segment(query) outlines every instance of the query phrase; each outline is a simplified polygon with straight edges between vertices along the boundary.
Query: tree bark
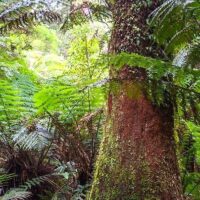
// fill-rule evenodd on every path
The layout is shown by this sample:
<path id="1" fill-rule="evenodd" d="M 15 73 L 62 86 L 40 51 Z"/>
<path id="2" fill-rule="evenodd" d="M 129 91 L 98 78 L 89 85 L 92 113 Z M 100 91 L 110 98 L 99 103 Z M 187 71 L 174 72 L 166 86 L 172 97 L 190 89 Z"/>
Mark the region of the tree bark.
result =
<path id="1" fill-rule="evenodd" d="M 112 66 L 110 72 L 110 77 L 113 81 L 110 85 L 110 91 L 108 99 L 107 112 L 107 121 L 105 129 L 104 136 L 100 149 L 99 156 L 96 165 L 93 184 L 88 199 L 91 200 L 127 200 L 142 199 L 179 200 L 183 199 L 182 189 L 178 166 L 177 162 L 174 135 L 174 130 L 173 105 L 168 94 L 165 94 L 162 104 L 154 104 L 148 94 L 147 87 L 147 74 L 142 68 L 125 66 L 119 70 Z M 114 27 L 110 44 L 110 53 L 117 54 L 121 52 L 138 53 L 146 56 L 159 57 L 163 52 L 153 44 L 150 38 L 150 32 L 146 21 L 149 15 L 159 4 L 159 0 L 148 1 L 134 0 L 116 0 L 113 6 Z"/>

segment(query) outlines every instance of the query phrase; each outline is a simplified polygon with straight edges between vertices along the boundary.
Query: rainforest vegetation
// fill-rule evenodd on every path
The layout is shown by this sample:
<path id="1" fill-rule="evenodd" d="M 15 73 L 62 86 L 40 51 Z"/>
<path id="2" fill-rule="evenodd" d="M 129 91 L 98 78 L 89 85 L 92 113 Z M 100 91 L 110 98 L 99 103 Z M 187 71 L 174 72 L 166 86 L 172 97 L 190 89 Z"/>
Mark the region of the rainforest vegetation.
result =
<path id="1" fill-rule="evenodd" d="M 200 0 L 37 0 L 0 0 L 0 200 L 200 200 L 200 194 L 200 8 Z"/>

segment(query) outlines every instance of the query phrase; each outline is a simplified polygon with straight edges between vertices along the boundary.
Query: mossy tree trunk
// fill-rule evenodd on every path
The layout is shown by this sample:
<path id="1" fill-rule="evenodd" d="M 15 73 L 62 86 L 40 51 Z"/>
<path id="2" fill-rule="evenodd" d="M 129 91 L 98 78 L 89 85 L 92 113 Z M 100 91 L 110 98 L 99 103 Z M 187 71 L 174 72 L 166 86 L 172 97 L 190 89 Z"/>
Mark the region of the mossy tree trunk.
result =
<path id="1" fill-rule="evenodd" d="M 98 159 L 96 165 L 94 180 L 88 199 L 91 200 L 132 200 L 136 199 L 141 200 L 146 199 L 179 200 L 183 199 L 181 183 L 176 156 L 175 143 L 173 133 L 173 106 L 167 93 L 161 105 L 154 104 L 149 97 L 146 87 L 146 81 L 147 79 L 145 71 L 137 67 L 124 66 L 121 70 L 117 71 L 113 65 L 110 71 L 110 78 L 113 80 L 110 86 L 107 109 L 107 121 L 103 140 L 101 145 Z M 114 26 L 110 46 L 110 52 L 114 54 L 122 52 L 132 52 L 147 56 L 158 57 L 161 55 L 161 50 L 157 48 L 152 43 L 149 37 L 150 35 L 148 26 L 146 22 L 148 15 L 159 5 L 159 0 L 148 1 L 134 0 L 116 0 L 113 6 Z"/>

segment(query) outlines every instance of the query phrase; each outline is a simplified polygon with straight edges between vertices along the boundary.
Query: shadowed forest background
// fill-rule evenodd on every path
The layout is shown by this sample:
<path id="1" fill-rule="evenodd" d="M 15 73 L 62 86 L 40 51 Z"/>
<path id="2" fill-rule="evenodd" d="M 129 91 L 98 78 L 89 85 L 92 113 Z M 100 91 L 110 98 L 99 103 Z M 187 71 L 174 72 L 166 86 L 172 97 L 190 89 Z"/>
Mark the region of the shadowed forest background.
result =
<path id="1" fill-rule="evenodd" d="M 73 0 L 0 0 L 0 200 L 189 200 L 200 200 L 200 51 L 200 0 L 93 0 L 89 1 Z"/>

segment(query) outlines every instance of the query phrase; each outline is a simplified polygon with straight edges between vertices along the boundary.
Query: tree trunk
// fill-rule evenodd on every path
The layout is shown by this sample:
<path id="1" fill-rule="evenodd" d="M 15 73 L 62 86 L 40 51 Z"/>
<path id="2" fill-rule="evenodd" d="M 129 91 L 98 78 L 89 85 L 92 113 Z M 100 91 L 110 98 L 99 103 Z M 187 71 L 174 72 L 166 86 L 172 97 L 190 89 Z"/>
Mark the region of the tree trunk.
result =
<path id="1" fill-rule="evenodd" d="M 181 182 L 177 162 L 175 144 L 173 133 L 173 105 L 168 95 L 166 94 L 161 105 L 155 105 L 149 97 L 146 86 L 147 78 L 145 71 L 137 67 L 124 66 L 121 70 L 117 71 L 113 65 L 110 71 L 110 78 L 113 80 L 110 86 L 107 109 L 107 121 L 103 140 L 100 149 L 99 156 L 97 161 L 93 184 L 88 199 L 91 200 L 141 200 L 146 199 L 179 200 L 183 199 Z M 161 50 L 155 47 L 151 41 L 148 26 L 146 22 L 148 15 L 159 5 L 159 0 L 148 1 L 134 0 L 116 0 L 113 6 L 114 26 L 110 46 L 110 52 L 114 54 L 122 52 L 132 52 L 147 56 L 156 57 L 161 56 Z"/>

